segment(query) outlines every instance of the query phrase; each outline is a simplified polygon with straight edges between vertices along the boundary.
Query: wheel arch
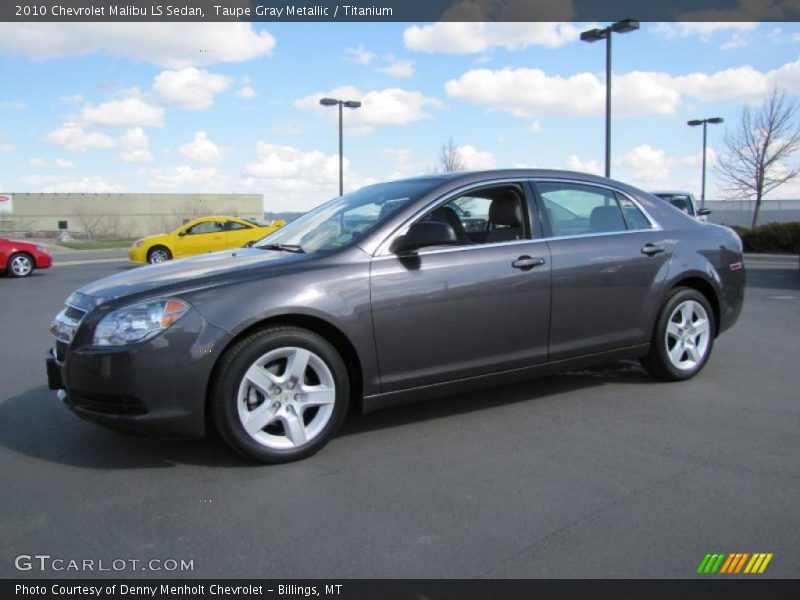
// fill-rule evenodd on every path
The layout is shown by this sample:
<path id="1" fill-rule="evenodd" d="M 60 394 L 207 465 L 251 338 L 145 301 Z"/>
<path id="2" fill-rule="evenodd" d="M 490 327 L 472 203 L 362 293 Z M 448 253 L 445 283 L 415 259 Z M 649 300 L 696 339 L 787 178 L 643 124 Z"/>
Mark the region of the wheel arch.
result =
<path id="1" fill-rule="evenodd" d="M 714 321 L 714 337 L 718 337 L 720 332 L 721 312 L 721 307 L 719 293 L 712 283 L 700 276 L 696 275 L 690 275 L 681 278 L 673 283 L 668 290 L 668 294 L 672 293 L 675 289 L 683 287 L 693 289 L 700 293 L 705 297 L 712 309 Z"/>
<path id="2" fill-rule="evenodd" d="M 276 326 L 293 326 L 306 329 L 318 335 L 333 345 L 345 363 L 350 381 L 350 395 L 351 407 L 356 407 L 361 410 L 364 388 L 363 369 L 361 361 L 353 343 L 340 329 L 325 319 L 307 314 L 291 313 L 292 314 L 275 315 L 252 324 L 238 333 L 235 337 L 231 338 L 219 354 L 209 377 L 209 383 L 216 377 L 222 358 L 229 349 L 242 339 L 257 331 Z M 205 412 L 207 427 L 209 423 L 209 395 L 212 385 L 206 384 Z"/>

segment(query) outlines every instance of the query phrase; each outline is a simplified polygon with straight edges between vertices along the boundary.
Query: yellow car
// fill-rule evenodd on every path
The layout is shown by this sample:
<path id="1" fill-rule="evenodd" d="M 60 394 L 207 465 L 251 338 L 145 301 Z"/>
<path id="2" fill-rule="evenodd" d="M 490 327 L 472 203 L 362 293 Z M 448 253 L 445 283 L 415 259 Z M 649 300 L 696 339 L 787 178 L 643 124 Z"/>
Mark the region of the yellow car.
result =
<path id="1" fill-rule="evenodd" d="M 284 221 L 278 220 L 266 225 L 255 220 L 226 216 L 210 216 L 193 220 L 167 234 L 149 236 L 135 242 L 129 250 L 129 258 L 132 262 L 156 264 L 172 259 L 231 248 L 242 247 L 263 237 L 284 225 Z"/>

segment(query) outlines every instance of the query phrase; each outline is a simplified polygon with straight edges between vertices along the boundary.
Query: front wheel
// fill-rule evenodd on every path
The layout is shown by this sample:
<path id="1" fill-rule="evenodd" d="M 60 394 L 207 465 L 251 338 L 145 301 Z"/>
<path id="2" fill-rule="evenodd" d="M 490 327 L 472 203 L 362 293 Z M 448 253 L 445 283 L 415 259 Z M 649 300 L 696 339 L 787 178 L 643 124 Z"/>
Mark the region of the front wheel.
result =
<path id="1" fill-rule="evenodd" d="M 648 355 L 641 359 L 641 363 L 649 373 L 661 379 L 673 381 L 687 380 L 697 374 L 705 365 L 712 351 L 715 334 L 715 326 L 713 312 L 705 296 L 696 290 L 689 288 L 678 288 L 667 299 L 659 315 L 653 335 Z"/>
<path id="2" fill-rule="evenodd" d="M 238 342 L 222 356 L 217 377 L 209 398 L 211 416 L 222 437 L 235 449 L 248 458 L 265 463 L 280 463 L 306 458 L 321 449 L 332 437 L 346 414 L 349 401 L 349 377 L 343 360 L 331 344 L 311 331 L 295 327 L 281 326 L 257 331 Z"/>
<path id="3" fill-rule="evenodd" d="M 159 264 L 169 260 L 172 258 L 172 254 L 168 248 L 161 246 L 156 246 L 149 250 L 147 255 L 147 259 L 148 263 L 153 264 Z"/>
<path id="4" fill-rule="evenodd" d="M 18 253 L 10 256 L 7 266 L 7 272 L 12 277 L 18 278 L 30 276 L 34 269 L 34 263 L 32 258 L 30 255 L 22 253 Z"/>

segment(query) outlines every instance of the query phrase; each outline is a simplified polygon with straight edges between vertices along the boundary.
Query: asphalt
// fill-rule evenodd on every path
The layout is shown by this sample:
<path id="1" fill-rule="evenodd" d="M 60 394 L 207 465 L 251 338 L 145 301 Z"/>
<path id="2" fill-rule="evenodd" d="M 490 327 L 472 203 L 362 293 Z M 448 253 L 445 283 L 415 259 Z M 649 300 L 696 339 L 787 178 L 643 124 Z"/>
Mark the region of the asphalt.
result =
<path id="1" fill-rule="evenodd" d="M 740 323 L 718 339 L 710 362 L 700 376 L 681 384 L 657 383 L 633 363 L 622 363 L 350 418 L 342 431 L 321 453 L 301 463 L 259 468 L 241 460 L 220 441 L 158 442 L 123 436 L 80 421 L 63 408 L 45 385 L 44 352 L 50 344 L 46 326 L 71 291 L 87 281 L 131 267 L 121 262 L 57 266 L 24 280 L 0 279 L 0 474 L 0 577 L 83 576 L 164 576 L 153 572 L 94 573 L 15 571 L 14 556 L 39 553 L 69 559 L 193 559 L 194 571 L 169 575 L 200 577 L 662 577 L 691 578 L 706 552 L 771 552 L 775 555 L 763 577 L 798 577 L 800 549 L 800 401 L 800 277 L 796 263 L 749 260 L 747 297 Z"/>

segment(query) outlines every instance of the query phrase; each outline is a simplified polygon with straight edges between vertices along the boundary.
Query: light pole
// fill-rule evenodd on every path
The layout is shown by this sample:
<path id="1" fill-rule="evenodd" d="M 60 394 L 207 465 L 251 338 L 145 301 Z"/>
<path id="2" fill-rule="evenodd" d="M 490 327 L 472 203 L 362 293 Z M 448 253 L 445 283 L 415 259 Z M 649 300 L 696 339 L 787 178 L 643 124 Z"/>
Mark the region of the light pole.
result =
<path id="1" fill-rule="evenodd" d="M 331 98 L 322 98 L 319 103 L 324 106 L 333 106 L 338 105 L 339 113 L 339 196 L 343 196 L 343 107 L 354 109 L 361 107 L 361 101 L 347 101 Z"/>
<path id="2" fill-rule="evenodd" d="M 612 52 L 612 32 L 619 33 L 627 33 L 639 29 L 639 22 L 631 19 L 626 19 L 615 23 L 603 29 L 593 29 L 582 32 L 579 38 L 583 41 L 591 43 L 604 39 L 606 40 L 606 99 L 605 162 L 605 176 L 610 178 L 611 148 L 611 74 Z"/>
<path id="3" fill-rule="evenodd" d="M 687 121 L 687 125 L 692 127 L 702 125 L 703 127 L 703 139 L 702 162 L 702 173 L 701 196 L 701 209 L 705 209 L 705 193 L 706 171 L 706 158 L 707 136 L 707 123 L 718 124 L 723 123 L 723 118 L 719 117 L 711 118 Z"/>

